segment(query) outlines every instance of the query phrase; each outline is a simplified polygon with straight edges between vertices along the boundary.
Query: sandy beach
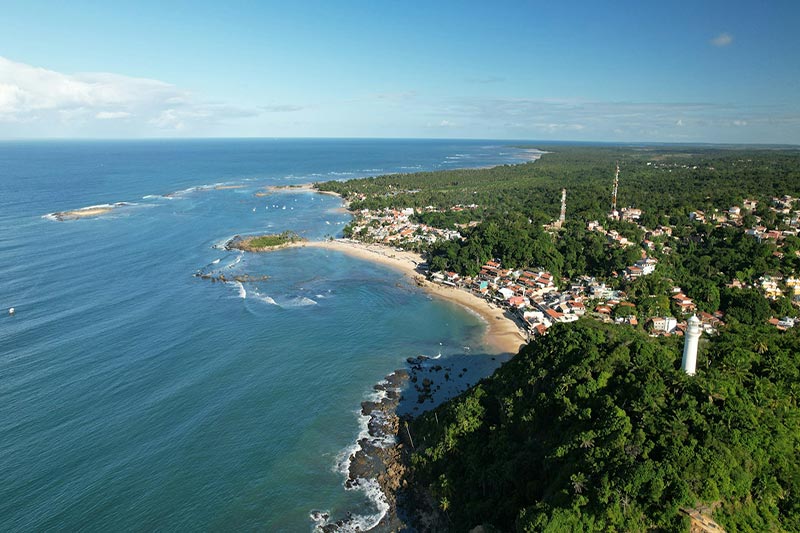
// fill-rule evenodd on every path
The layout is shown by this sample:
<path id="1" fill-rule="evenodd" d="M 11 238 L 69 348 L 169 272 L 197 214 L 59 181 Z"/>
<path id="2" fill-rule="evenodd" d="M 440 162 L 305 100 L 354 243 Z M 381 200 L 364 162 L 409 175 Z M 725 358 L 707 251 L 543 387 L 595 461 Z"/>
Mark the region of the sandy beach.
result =
<path id="1" fill-rule="evenodd" d="M 337 251 L 366 260 L 377 262 L 396 269 L 413 279 L 422 288 L 431 295 L 456 303 L 477 314 L 487 322 L 485 342 L 493 353 L 505 353 L 516 354 L 526 341 L 515 320 L 506 315 L 504 310 L 469 292 L 461 289 L 437 284 L 423 280 L 416 270 L 417 265 L 424 262 L 422 255 L 408 251 L 398 251 L 383 245 L 362 243 L 357 241 L 339 239 L 327 241 L 311 241 L 292 244 L 288 247 L 314 247 Z"/>
<path id="2" fill-rule="evenodd" d="M 304 184 L 288 185 L 275 185 L 264 187 L 269 192 L 278 192 L 313 193 L 326 195 L 339 196 L 339 194 L 331 191 L 323 191 L 316 188 L 313 183 L 302 183 Z M 263 194 L 265 193 L 256 193 L 256 195 Z"/>

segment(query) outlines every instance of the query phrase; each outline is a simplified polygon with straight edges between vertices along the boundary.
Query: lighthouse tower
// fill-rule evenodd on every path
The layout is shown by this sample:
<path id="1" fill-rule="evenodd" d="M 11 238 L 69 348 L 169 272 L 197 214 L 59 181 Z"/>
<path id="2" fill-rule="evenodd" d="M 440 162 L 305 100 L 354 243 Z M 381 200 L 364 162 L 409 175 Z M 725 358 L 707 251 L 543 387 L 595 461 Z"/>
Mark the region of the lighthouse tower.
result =
<path id="1" fill-rule="evenodd" d="M 559 227 L 563 226 L 565 221 L 566 207 L 566 190 L 564 187 L 562 190 L 561 207 L 559 219 Z"/>
<path id="2" fill-rule="evenodd" d="M 698 345 L 701 334 L 700 320 L 694 315 L 688 321 L 688 326 L 685 335 L 685 341 L 682 362 L 682 370 L 689 375 L 694 375 L 696 367 Z"/>

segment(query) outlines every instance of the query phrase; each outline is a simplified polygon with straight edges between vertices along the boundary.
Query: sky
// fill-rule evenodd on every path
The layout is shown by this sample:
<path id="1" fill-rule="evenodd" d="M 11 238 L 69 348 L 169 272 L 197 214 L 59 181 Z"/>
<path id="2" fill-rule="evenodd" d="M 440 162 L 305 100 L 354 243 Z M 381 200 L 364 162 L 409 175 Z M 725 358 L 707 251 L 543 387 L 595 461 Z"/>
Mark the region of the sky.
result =
<path id="1" fill-rule="evenodd" d="M 795 0 L 593 1 L 291 1 L 167 1 L 108 2 L 27 0 L 0 2 L 0 139 L 61 138 L 298 137 L 456 138 L 630 142 L 688 142 L 800 144 L 800 3 Z"/>

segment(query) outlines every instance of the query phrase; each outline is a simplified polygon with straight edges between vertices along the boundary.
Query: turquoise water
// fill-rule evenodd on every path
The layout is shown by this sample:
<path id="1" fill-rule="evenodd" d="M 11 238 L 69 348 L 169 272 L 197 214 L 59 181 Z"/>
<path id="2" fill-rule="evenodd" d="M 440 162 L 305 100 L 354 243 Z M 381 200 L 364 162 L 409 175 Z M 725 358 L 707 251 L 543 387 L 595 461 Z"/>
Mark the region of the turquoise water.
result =
<path id="1" fill-rule="evenodd" d="M 222 530 L 310 531 L 312 509 L 328 510 L 335 518 L 349 512 L 367 516 L 377 511 L 364 492 L 346 491 L 337 465 L 360 431 L 357 411 L 374 384 L 412 355 L 462 353 L 465 344 L 480 352 L 481 321 L 456 306 L 427 297 L 392 270 L 334 252 L 315 249 L 294 249 L 259 255 L 223 251 L 214 247 L 236 233 L 294 230 L 311 239 L 339 234 L 348 217 L 335 197 L 305 193 L 281 193 L 259 198 L 254 195 L 261 187 L 393 172 L 513 163 L 525 155 L 506 143 L 481 141 L 255 140 L 0 143 L 0 490 L 0 531 L 82 530 L 89 531 Z M 42 216 L 52 212 L 114 202 L 130 203 L 99 218 L 60 222 Z M 267 281 L 245 285 L 214 283 L 192 276 L 199 270 L 269 276 Z M 215 189 L 214 184 L 244 185 L 236 189 Z"/>

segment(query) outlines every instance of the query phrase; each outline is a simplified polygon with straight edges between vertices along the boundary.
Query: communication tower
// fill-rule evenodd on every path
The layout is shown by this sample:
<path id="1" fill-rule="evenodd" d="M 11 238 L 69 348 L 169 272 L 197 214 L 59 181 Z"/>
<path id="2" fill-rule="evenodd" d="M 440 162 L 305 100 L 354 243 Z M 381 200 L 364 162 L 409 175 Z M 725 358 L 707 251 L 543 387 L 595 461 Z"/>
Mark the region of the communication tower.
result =
<path id="1" fill-rule="evenodd" d="M 611 212 L 615 217 L 618 213 L 617 208 L 617 198 L 619 178 L 619 174 L 620 170 L 618 161 L 616 165 L 616 170 L 613 187 L 612 198 Z"/>

